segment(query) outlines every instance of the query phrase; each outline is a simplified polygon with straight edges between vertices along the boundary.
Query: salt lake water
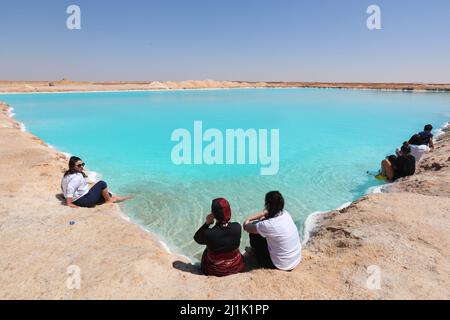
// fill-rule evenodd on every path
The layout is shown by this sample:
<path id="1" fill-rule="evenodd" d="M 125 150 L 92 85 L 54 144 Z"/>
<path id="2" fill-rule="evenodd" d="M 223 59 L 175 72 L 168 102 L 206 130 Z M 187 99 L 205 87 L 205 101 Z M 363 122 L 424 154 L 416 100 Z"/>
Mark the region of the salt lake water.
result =
<path id="1" fill-rule="evenodd" d="M 366 172 L 378 170 L 380 161 L 430 122 L 437 128 L 450 119 L 450 95 L 445 93 L 425 93 L 321 89 L 233 89 L 223 90 L 34 94 L 0 95 L 0 100 L 13 106 L 16 119 L 24 123 L 28 130 L 59 150 L 82 157 L 89 169 L 98 172 L 115 193 L 136 195 L 134 199 L 121 205 L 124 212 L 145 228 L 159 235 L 174 252 L 198 259 L 203 248 L 193 242 L 192 236 L 210 211 L 211 199 L 224 196 L 231 203 L 233 219 L 242 222 L 245 217 L 263 208 L 265 193 L 272 190 L 280 190 L 286 198 L 286 207 L 301 232 L 307 216 L 313 212 L 331 210 L 362 196 L 382 183 Z M 280 129 L 280 162 L 278 175 L 260 176 L 260 165 L 207 165 L 177 166 L 172 162 L 171 153 L 176 143 L 171 141 L 171 134 L 175 129 L 184 128 L 193 132 L 194 121 L 202 121 L 204 129 L 217 128 L 223 132 L 227 129 Z M 244 233 L 242 248 L 249 242 Z"/>

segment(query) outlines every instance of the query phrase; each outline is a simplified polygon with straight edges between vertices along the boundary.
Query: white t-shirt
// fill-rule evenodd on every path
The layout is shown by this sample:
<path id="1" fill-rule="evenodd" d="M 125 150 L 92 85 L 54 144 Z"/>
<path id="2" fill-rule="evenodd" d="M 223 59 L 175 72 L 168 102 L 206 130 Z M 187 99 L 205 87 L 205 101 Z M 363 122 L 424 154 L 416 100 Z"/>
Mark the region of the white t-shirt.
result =
<path id="1" fill-rule="evenodd" d="M 80 172 L 75 174 L 71 174 L 63 177 L 61 184 L 62 190 L 65 198 L 73 198 L 72 200 L 73 202 L 79 199 L 85 195 L 89 192 L 89 186 L 86 180 Z"/>
<path id="2" fill-rule="evenodd" d="M 288 212 L 285 209 L 279 216 L 256 223 L 256 229 L 259 234 L 267 240 L 268 248 L 272 262 L 278 269 L 288 271 L 293 269 L 301 262 L 301 245 L 299 233 L 295 224 L 292 218 Z"/>
<path id="3" fill-rule="evenodd" d="M 416 165 L 420 162 L 423 157 L 424 154 L 430 151 L 430 148 L 426 145 L 410 145 L 411 150 L 411 154 L 415 157 L 416 161 Z"/>

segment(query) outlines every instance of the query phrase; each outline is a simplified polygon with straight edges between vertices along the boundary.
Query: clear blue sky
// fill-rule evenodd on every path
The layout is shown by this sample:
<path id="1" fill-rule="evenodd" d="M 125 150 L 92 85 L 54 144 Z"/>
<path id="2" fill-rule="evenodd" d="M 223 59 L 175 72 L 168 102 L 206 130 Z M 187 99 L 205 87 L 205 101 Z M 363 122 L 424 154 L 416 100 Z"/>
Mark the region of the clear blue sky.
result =
<path id="1" fill-rule="evenodd" d="M 236 80 L 335 81 L 450 82 L 450 1 L 445 0 L 264 0 L 72 0 L 1 0 L 0 5 L 0 80 L 51 80 L 65 77 L 75 80 L 175 80 L 198 79 Z M 71 31 L 66 28 L 66 8 L 71 4 L 80 5 L 82 12 L 82 31 Z M 371 4 L 380 5 L 382 12 L 382 30 L 370 31 L 366 28 L 367 8 Z"/>

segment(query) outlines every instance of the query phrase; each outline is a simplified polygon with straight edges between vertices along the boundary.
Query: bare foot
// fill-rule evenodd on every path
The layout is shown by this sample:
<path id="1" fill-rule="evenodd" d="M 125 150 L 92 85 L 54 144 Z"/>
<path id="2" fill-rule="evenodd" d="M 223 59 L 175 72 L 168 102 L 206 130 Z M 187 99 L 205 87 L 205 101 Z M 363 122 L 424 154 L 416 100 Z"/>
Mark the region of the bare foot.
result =
<path id="1" fill-rule="evenodd" d="M 110 198 L 113 203 L 121 202 L 132 199 L 134 197 L 130 196 L 122 196 L 124 197 L 118 196 L 114 196 Z"/>

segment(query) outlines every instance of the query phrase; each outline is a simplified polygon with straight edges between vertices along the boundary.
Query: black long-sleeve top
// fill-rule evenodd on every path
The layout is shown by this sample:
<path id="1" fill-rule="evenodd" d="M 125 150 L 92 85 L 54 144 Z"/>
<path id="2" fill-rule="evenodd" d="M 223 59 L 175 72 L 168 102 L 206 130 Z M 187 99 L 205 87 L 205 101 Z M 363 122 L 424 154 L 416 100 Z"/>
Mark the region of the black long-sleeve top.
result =
<path id="1" fill-rule="evenodd" d="M 234 222 L 225 227 L 219 225 L 209 228 L 209 225 L 205 223 L 194 235 L 194 239 L 197 243 L 202 245 L 206 245 L 208 249 L 215 253 L 219 253 L 228 252 L 238 249 L 240 245 L 241 233 L 241 226 L 238 222 Z"/>
<path id="2" fill-rule="evenodd" d="M 394 163 L 394 180 L 405 177 L 409 176 L 414 175 L 416 167 L 416 161 L 414 156 L 410 154 L 406 155 L 403 155 L 398 157 Z"/>

